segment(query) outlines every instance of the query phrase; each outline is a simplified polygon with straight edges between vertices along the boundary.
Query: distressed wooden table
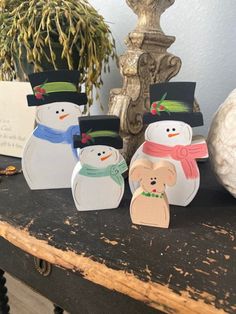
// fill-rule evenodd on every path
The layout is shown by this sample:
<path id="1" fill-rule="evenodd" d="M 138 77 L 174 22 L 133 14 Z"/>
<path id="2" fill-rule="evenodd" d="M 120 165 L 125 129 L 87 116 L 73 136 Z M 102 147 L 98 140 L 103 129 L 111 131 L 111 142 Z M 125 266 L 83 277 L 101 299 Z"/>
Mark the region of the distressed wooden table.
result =
<path id="1" fill-rule="evenodd" d="M 128 313 L 158 313 L 159 310 L 169 314 L 184 313 L 214 314 L 221 313 L 236 313 L 236 200 L 218 185 L 210 169 L 209 163 L 201 164 L 202 181 L 200 191 L 191 205 L 186 208 L 171 207 L 171 229 L 165 230 L 132 225 L 128 210 L 130 199 L 129 189 L 127 187 L 125 196 L 119 209 L 96 212 L 77 212 L 69 189 L 59 190 L 29 191 L 22 174 L 12 177 L 2 177 L 0 185 L 0 270 L 0 313 L 8 313 L 6 291 L 4 284 L 4 270 L 24 282 L 62 308 L 72 313 Z M 12 164 L 19 165 L 19 160 L 1 156 L 0 163 L 2 167 Z M 59 313 L 59 307 L 55 311 Z"/>

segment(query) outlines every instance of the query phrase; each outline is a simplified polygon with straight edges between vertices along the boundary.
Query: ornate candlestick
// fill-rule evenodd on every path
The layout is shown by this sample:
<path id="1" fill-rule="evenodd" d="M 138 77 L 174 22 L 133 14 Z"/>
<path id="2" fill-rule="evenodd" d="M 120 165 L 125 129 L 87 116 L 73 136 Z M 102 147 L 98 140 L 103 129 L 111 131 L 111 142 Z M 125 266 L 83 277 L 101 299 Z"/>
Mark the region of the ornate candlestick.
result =
<path id="1" fill-rule="evenodd" d="M 149 110 L 150 106 L 149 93 L 149 85 L 154 83 L 168 81 L 178 73 L 181 67 L 181 59 L 167 52 L 167 50 L 176 39 L 172 36 L 166 36 L 163 32 L 160 26 L 160 18 L 163 12 L 175 2 L 175 0 L 125 0 L 138 17 L 138 24 L 134 31 L 129 34 L 126 43 L 128 50 L 119 59 L 120 72 L 123 77 L 123 87 L 120 89 L 113 89 L 110 94 L 109 109 L 109 114 L 113 114 L 119 116 L 121 120 L 121 129 L 124 142 L 123 155 L 128 163 L 138 146 L 143 140 L 144 127 L 142 121 L 142 116 L 145 111 Z"/>

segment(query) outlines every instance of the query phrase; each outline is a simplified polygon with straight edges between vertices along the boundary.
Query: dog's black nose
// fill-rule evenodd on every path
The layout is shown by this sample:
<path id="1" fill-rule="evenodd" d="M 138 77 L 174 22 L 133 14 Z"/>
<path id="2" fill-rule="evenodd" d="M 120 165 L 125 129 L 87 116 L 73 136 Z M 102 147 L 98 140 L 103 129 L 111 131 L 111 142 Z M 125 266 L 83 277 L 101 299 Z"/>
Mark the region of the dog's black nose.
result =
<path id="1" fill-rule="evenodd" d="M 155 185 L 156 183 L 156 181 L 151 181 L 151 185 Z"/>

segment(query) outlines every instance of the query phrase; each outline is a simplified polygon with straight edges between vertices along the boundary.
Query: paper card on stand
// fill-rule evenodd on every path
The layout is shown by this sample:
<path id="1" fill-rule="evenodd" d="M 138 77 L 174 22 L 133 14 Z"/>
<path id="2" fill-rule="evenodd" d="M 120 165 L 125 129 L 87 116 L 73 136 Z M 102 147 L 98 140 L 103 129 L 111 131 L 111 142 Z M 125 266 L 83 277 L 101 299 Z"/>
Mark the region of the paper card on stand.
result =
<path id="1" fill-rule="evenodd" d="M 0 113 L 1 111 L 0 120 L 0 154 L 5 155 L 16 157 L 22 157 L 23 151 L 24 146 L 29 136 L 32 132 L 34 128 L 35 122 L 35 108 L 28 108 L 27 103 L 26 95 L 31 92 L 31 87 L 29 83 L 21 82 L 0 82 Z"/>

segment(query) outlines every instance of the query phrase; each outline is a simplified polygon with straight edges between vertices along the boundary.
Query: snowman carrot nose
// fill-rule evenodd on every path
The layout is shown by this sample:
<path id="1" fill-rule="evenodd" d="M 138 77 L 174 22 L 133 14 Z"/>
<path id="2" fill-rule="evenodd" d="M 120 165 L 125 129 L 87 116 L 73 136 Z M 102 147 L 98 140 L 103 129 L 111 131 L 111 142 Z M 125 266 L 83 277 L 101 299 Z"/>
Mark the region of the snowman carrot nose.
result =
<path id="1" fill-rule="evenodd" d="M 170 133 L 172 134 L 168 134 L 168 136 L 169 138 L 174 137 L 179 135 L 181 133 Z"/>
<path id="2" fill-rule="evenodd" d="M 62 120 L 68 116 L 70 115 L 68 114 L 64 114 L 66 115 L 62 115 L 58 118 L 61 120 Z"/>
<path id="3" fill-rule="evenodd" d="M 103 161 L 111 157 L 112 155 L 112 153 L 108 155 L 101 158 L 101 161 Z"/>

